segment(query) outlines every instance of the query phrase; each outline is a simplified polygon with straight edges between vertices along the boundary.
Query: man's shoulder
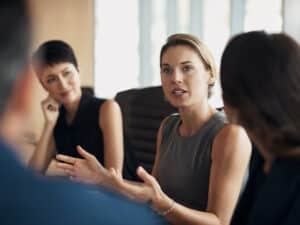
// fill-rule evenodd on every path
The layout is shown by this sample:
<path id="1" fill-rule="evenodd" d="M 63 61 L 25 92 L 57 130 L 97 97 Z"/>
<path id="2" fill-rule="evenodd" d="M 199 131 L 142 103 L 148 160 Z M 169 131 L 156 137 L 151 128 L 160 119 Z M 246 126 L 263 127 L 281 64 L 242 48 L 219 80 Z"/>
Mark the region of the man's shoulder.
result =
<path id="1" fill-rule="evenodd" d="M 113 224 L 128 224 L 132 225 L 137 224 L 163 224 L 162 219 L 147 206 L 133 202 L 121 196 L 103 189 L 97 189 L 61 180 L 47 178 L 36 175 L 28 169 L 21 165 L 11 152 L 10 147 L 0 142 L 0 161 L 2 168 L 0 171 L 0 196 L 1 200 L 0 205 L 0 224 L 42 224 L 46 225 L 51 224 Z"/>

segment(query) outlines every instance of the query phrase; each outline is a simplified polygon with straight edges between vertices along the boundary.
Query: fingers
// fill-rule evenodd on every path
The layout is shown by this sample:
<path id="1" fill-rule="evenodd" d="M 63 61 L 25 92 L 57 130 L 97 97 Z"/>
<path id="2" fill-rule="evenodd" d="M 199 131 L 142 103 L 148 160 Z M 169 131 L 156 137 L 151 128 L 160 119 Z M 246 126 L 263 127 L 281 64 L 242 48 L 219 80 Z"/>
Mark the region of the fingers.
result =
<path id="1" fill-rule="evenodd" d="M 94 159 L 94 156 L 85 150 L 79 145 L 77 145 L 76 148 L 79 154 L 84 158 L 88 160 L 90 160 Z"/>
<path id="2" fill-rule="evenodd" d="M 67 174 L 65 175 L 72 176 L 74 176 L 72 177 L 76 176 L 76 173 L 72 164 L 66 163 L 56 162 L 56 167 L 61 169 Z"/>
<path id="3" fill-rule="evenodd" d="M 78 182 L 79 183 L 83 181 L 79 178 L 75 176 L 71 175 L 70 174 L 69 179 L 72 180 L 74 182 Z"/>
<path id="4" fill-rule="evenodd" d="M 116 168 L 111 167 L 109 170 L 110 173 L 115 176 L 121 178 L 123 178 L 122 173 L 121 171 L 114 169 Z"/>
<path id="5" fill-rule="evenodd" d="M 78 160 L 78 158 L 73 157 L 65 155 L 59 154 L 57 154 L 56 157 L 57 160 L 62 161 L 66 163 L 73 164 L 75 164 L 76 160 Z"/>
<path id="6" fill-rule="evenodd" d="M 118 175 L 118 173 L 114 168 L 110 168 L 109 171 L 113 180 L 115 180 L 113 181 L 117 183 L 115 184 L 122 186 L 122 181 L 123 183 L 122 175 L 121 177 L 119 173 Z"/>
<path id="7" fill-rule="evenodd" d="M 155 181 L 154 177 L 147 172 L 143 167 L 139 166 L 137 170 L 137 175 L 146 183 L 153 185 Z"/>
<path id="8" fill-rule="evenodd" d="M 47 107 L 48 110 L 52 111 L 56 111 L 59 109 L 51 104 L 48 104 Z"/>
<path id="9" fill-rule="evenodd" d="M 56 162 L 56 167 L 64 170 L 73 170 L 73 165 L 68 163 Z"/>
<path id="10" fill-rule="evenodd" d="M 64 172 L 68 175 L 66 176 L 73 177 L 77 177 L 77 176 L 76 172 L 75 172 L 71 170 L 64 170 Z"/>
<path id="11" fill-rule="evenodd" d="M 48 110 L 54 112 L 59 110 L 57 105 L 56 105 L 52 103 L 46 102 L 41 104 L 43 104 L 43 106 L 42 106 L 44 110 Z"/>
<path id="12" fill-rule="evenodd" d="M 58 110 L 59 106 L 59 103 L 49 95 L 46 99 L 42 101 L 42 103 L 43 107 L 44 107 L 49 110 L 52 111 Z"/>
<path id="13" fill-rule="evenodd" d="M 121 178 L 117 176 L 114 176 L 113 178 L 115 181 L 119 190 L 120 191 L 126 195 L 135 196 L 137 199 L 139 195 L 143 195 L 143 186 L 138 185 L 134 183 L 125 181 Z"/>
<path id="14" fill-rule="evenodd" d="M 111 167 L 109 170 L 109 171 L 113 176 L 117 176 L 117 173 L 115 169 Z"/>

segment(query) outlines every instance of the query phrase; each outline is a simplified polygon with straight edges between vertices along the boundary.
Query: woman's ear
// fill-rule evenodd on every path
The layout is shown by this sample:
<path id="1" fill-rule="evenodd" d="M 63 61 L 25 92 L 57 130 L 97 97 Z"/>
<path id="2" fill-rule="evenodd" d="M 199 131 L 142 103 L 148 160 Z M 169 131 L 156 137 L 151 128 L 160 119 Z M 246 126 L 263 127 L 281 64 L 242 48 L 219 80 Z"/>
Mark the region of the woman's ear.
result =
<path id="1" fill-rule="evenodd" d="M 210 71 L 208 71 L 208 77 L 209 75 L 208 80 L 208 85 L 210 85 L 210 86 L 215 84 L 216 78 L 216 76 Z"/>

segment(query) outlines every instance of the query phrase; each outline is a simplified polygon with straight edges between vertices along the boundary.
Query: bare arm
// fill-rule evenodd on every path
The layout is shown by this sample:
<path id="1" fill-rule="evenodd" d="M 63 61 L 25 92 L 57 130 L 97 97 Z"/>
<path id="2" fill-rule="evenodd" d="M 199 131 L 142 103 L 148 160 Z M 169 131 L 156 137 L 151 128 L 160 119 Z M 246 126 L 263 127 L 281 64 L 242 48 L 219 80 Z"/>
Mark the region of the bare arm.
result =
<path id="1" fill-rule="evenodd" d="M 49 125 L 50 124 L 45 124 L 40 138 L 29 162 L 29 166 L 35 170 L 40 172 L 43 173 L 45 172 L 55 152 L 55 147 L 53 135 L 53 126 Z"/>
<path id="2" fill-rule="evenodd" d="M 244 130 L 240 127 L 233 125 L 227 125 L 219 132 L 214 141 L 212 152 L 212 163 L 210 176 L 207 211 L 200 211 L 191 209 L 176 203 L 172 211 L 166 215 L 166 219 L 175 225 L 179 224 L 194 225 L 198 224 L 213 225 L 227 225 L 229 224 L 239 195 L 243 179 L 250 158 L 251 148 L 251 144 Z M 167 202 L 171 200 L 164 196 L 161 201 L 157 201 L 155 208 L 166 208 Z M 171 203 L 169 203 L 169 207 L 171 207 Z"/>
<path id="3" fill-rule="evenodd" d="M 56 159 L 54 158 L 52 158 L 47 169 L 45 173 L 48 176 L 67 176 L 66 172 L 62 169 L 57 167 L 56 164 Z"/>
<path id="4" fill-rule="evenodd" d="M 120 177 L 114 170 L 109 173 L 101 172 L 111 181 L 113 177 L 114 187 L 118 187 L 117 191 L 121 192 L 129 197 L 142 202 L 152 202 L 152 207 L 160 213 L 164 214 L 165 218 L 173 224 L 178 225 L 184 224 L 189 225 L 225 225 L 229 224 L 235 206 L 239 195 L 242 182 L 249 161 L 251 150 L 251 144 L 245 132 L 241 127 L 233 125 L 227 125 L 221 130 L 215 138 L 212 151 L 212 163 L 210 175 L 207 211 L 201 211 L 192 209 L 175 202 L 166 195 L 161 189 L 155 177 L 150 175 L 142 168 L 138 168 L 137 172 L 139 176 L 144 182 L 139 184 L 132 182 L 128 182 Z M 160 127 L 158 142 L 157 146 L 158 148 L 157 154 L 159 154 L 159 150 L 161 139 L 161 129 Z M 153 172 L 154 175 L 157 171 L 157 163 L 159 159 L 159 155 L 157 155 Z"/>
<path id="5" fill-rule="evenodd" d="M 123 142 L 123 135 L 122 116 L 120 108 L 118 104 L 113 100 L 107 100 L 101 107 L 99 117 L 99 125 L 101 129 L 103 134 L 104 146 L 104 167 L 108 168 L 113 168 L 119 172 L 122 173 L 124 155 Z"/>
<path id="6" fill-rule="evenodd" d="M 55 153 L 55 143 L 53 135 L 53 131 L 58 117 L 59 111 L 59 106 L 57 102 L 52 98 L 49 96 L 44 100 L 43 100 L 41 104 L 45 120 L 45 122 L 43 130 L 40 138 L 38 142 L 35 150 L 29 162 L 29 166 L 38 171 L 44 173 L 46 170 L 51 160 Z"/>
<path id="7" fill-rule="evenodd" d="M 243 181 L 251 155 L 251 143 L 245 131 L 242 127 L 235 125 L 227 125 L 222 130 L 217 137 L 213 145 L 212 158 L 211 178 L 210 180 L 209 195 L 207 211 L 214 212 L 221 224 L 229 224 L 240 193 Z"/>
<path id="8" fill-rule="evenodd" d="M 109 187 L 126 195 L 127 195 L 126 190 L 124 191 L 122 190 L 122 186 L 119 186 L 119 190 L 116 189 L 117 186 L 115 182 L 111 177 L 111 173 L 106 169 L 107 167 L 114 168 L 114 173 L 117 177 L 121 178 L 121 171 L 120 167 L 121 161 L 115 165 L 113 158 L 117 158 L 117 163 L 122 158 L 123 160 L 123 152 L 120 157 L 117 152 L 123 150 L 123 146 L 114 150 L 116 157 L 107 157 L 106 163 L 106 168 L 97 160 L 95 156 L 89 153 L 83 149 L 79 146 L 77 148 L 78 153 L 84 158 L 82 159 L 59 154 L 55 157 L 61 162 L 56 163 L 56 166 L 66 171 L 67 174 L 71 176 L 77 181 L 83 182 L 91 184 L 96 184 L 103 185 Z M 157 149 L 153 172 L 156 170 L 157 164 L 159 157 L 159 148 L 161 140 L 161 127 L 158 132 L 157 145 Z M 124 180 L 121 181 L 139 187 L 141 183 Z M 122 132 L 116 132 L 118 136 Z M 108 104 L 116 104 L 111 102 Z M 118 141 L 117 145 L 121 144 Z M 113 163 L 108 163 L 111 161 Z M 118 111 L 120 110 L 114 109 Z"/>

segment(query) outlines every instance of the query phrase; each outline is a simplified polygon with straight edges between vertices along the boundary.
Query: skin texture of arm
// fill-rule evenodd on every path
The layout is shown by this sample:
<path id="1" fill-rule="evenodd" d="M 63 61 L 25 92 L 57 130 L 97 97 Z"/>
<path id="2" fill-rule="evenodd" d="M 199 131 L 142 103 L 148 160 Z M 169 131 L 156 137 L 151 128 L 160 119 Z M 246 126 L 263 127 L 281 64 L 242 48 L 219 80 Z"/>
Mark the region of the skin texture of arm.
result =
<path id="1" fill-rule="evenodd" d="M 249 160 L 251 152 L 251 144 L 244 130 L 238 126 L 232 125 L 227 125 L 216 136 L 213 144 L 212 155 L 212 164 L 210 178 L 208 198 L 208 204 L 206 212 L 192 209 L 175 202 L 166 195 L 161 189 L 156 179 L 140 167 L 137 172 L 139 176 L 144 182 L 142 185 L 134 185 L 123 181 L 115 175 L 115 179 L 119 186 L 127 196 L 140 201 L 145 202 L 151 201 L 154 209 L 162 214 L 172 208 L 170 212 L 164 215 L 167 220 L 173 224 L 177 225 L 181 224 L 194 225 L 202 224 L 200 225 L 225 225 L 229 224 L 235 206 L 239 195 L 243 179 Z"/>
<path id="2" fill-rule="evenodd" d="M 123 134 L 122 117 L 121 110 L 119 106 L 114 100 L 108 100 L 101 106 L 99 120 L 99 125 L 101 129 L 103 134 L 104 146 L 104 164 L 105 168 L 115 168 L 118 172 L 122 173 L 124 155 L 123 142 Z"/>
<path id="3" fill-rule="evenodd" d="M 55 154 L 55 142 L 53 136 L 53 126 L 49 124 L 45 124 L 45 125 L 40 138 L 38 142 L 35 150 L 29 162 L 29 166 L 35 170 L 42 173 L 45 173 L 51 160 Z"/>
<path id="4" fill-rule="evenodd" d="M 50 162 L 48 167 L 45 173 L 48 176 L 67 176 L 67 175 L 64 170 L 61 169 L 56 167 L 56 159 L 53 158 Z"/>
<path id="5" fill-rule="evenodd" d="M 210 175 L 207 211 L 201 211 L 192 209 L 175 202 L 166 195 L 161 189 L 155 177 L 147 173 L 143 168 L 139 167 L 137 171 L 138 176 L 145 182 L 142 183 L 128 182 L 118 175 L 118 172 L 113 169 L 108 172 L 107 170 L 100 170 L 101 165 L 97 166 L 102 182 L 111 186 L 115 186 L 114 190 L 118 191 L 135 200 L 142 202 L 147 202 L 151 201 L 153 209 L 162 214 L 172 208 L 170 212 L 163 216 L 174 225 L 181 224 L 194 225 L 198 224 L 213 225 L 225 225 L 229 224 L 235 206 L 238 198 L 246 169 L 250 158 L 251 150 L 251 144 L 245 132 L 241 127 L 233 125 L 226 125 L 216 136 L 213 143 L 212 156 L 212 163 Z M 157 153 L 159 154 L 159 150 L 161 139 L 161 127 L 158 134 L 157 147 Z M 157 165 L 160 155 L 157 155 L 152 175 L 156 175 Z"/>
<path id="6" fill-rule="evenodd" d="M 76 181 L 81 182 L 92 184 L 97 184 L 106 186 L 124 194 L 127 195 L 126 192 L 122 192 L 122 187 L 116 188 L 114 187 L 118 186 L 119 181 L 118 179 L 114 180 L 112 174 L 102 166 L 94 156 L 83 149 L 79 145 L 77 148 L 78 153 L 84 158 L 82 159 L 76 158 L 64 155 L 59 154 L 55 157 L 61 162 L 56 162 L 56 167 L 62 169 Z M 121 170 L 113 169 L 113 174 L 117 176 L 117 177 L 121 177 Z M 160 143 L 161 137 L 161 127 L 158 132 L 157 145 L 161 144 Z M 153 172 L 154 172 L 157 165 L 159 154 L 156 154 L 156 158 L 155 160 Z M 126 183 L 139 186 L 142 183 L 127 181 L 124 180 Z"/>
<path id="7" fill-rule="evenodd" d="M 56 150 L 55 141 L 53 136 L 53 132 L 59 113 L 59 104 L 49 95 L 46 99 L 42 101 L 41 105 L 45 120 L 45 122 L 43 130 L 40 138 L 38 142 L 35 150 L 29 162 L 29 166 L 38 171 L 42 173 L 45 173 L 49 165 L 51 160 L 55 154 L 55 148 Z"/>

